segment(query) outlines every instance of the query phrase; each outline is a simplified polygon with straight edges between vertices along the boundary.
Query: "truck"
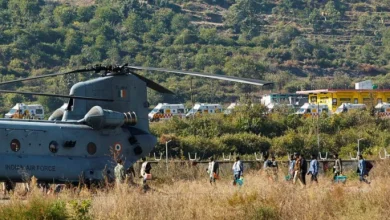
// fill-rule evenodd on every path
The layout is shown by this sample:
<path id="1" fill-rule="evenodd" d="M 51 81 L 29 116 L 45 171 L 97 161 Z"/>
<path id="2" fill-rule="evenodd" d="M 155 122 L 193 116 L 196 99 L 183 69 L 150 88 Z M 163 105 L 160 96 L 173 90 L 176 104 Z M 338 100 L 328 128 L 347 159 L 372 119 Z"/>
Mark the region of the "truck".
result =
<path id="1" fill-rule="evenodd" d="M 303 117 L 308 117 L 317 116 L 320 114 L 325 113 L 329 115 L 330 115 L 330 112 L 328 106 L 329 105 L 323 104 L 305 103 L 305 104 L 301 106 L 301 108 L 294 114 L 305 116 Z"/>
<path id="2" fill-rule="evenodd" d="M 173 104 L 163 103 L 159 103 L 148 115 L 149 121 L 154 122 L 154 121 L 165 120 L 169 119 L 175 116 L 181 118 L 185 116 L 185 109 L 184 104 Z"/>
<path id="3" fill-rule="evenodd" d="M 17 103 L 9 112 L 5 114 L 5 118 L 22 119 L 36 119 L 40 120 L 44 119 L 44 109 L 42 105 L 40 104 L 31 104 Z"/>
<path id="4" fill-rule="evenodd" d="M 221 113 L 222 111 L 222 106 L 219 104 L 198 103 L 197 103 L 196 103 L 192 109 L 186 114 L 186 117 L 195 116 L 193 115 L 200 114 L 210 114 Z"/>
<path id="5" fill-rule="evenodd" d="M 354 111 L 359 110 L 366 110 L 366 105 L 364 104 L 358 104 L 346 103 L 342 103 L 336 110 L 336 111 L 333 113 L 338 114 Z"/>

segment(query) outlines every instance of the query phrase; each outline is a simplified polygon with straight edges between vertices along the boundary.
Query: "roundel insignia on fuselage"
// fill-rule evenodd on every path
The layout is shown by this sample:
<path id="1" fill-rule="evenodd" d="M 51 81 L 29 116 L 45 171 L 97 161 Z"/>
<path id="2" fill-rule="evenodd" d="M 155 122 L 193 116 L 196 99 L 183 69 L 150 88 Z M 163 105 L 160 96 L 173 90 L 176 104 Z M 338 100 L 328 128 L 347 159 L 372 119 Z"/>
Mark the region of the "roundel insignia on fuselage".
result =
<path id="1" fill-rule="evenodd" d="M 120 152 L 122 151 L 122 145 L 119 143 L 115 143 L 114 146 L 115 151 Z"/>

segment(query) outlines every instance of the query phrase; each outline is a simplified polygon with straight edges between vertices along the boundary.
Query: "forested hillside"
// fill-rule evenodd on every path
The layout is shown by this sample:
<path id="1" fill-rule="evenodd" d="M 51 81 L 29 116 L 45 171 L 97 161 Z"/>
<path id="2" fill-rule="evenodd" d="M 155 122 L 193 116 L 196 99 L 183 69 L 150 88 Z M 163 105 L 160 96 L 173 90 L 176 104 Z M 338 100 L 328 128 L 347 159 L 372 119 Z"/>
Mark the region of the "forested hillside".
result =
<path id="1" fill-rule="evenodd" d="M 0 0 L 0 65 L 1 81 L 30 76 L 45 74 L 97 64 L 119 64 L 128 63 L 136 65 L 170 68 L 269 80 L 275 82 L 274 87 L 262 88 L 209 80 L 192 79 L 193 101 L 222 103 L 234 101 L 242 97 L 254 98 L 271 90 L 279 92 L 292 92 L 303 89 L 320 88 L 352 88 L 354 82 L 368 77 L 382 88 L 390 88 L 389 62 L 390 50 L 390 1 L 386 0 L 373 0 L 369 1 L 357 0 L 214 0 L 150 0 L 146 1 L 126 0 L 45 1 L 41 0 Z M 161 73 L 146 75 L 177 93 L 173 96 L 162 96 L 152 91 L 148 92 L 151 105 L 162 101 L 191 103 L 190 78 Z M 5 89 L 66 94 L 73 83 L 90 77 L 94 74 L 74 75 L 1 87 Z M 0 97 L 2 110 L 11 108 L 16 102 L 36 102 L 36 97 L 7 94 Z M 46 106 L 50 111 L 59 106 L 64 100 L 40 97 L 38 101 Z"/>

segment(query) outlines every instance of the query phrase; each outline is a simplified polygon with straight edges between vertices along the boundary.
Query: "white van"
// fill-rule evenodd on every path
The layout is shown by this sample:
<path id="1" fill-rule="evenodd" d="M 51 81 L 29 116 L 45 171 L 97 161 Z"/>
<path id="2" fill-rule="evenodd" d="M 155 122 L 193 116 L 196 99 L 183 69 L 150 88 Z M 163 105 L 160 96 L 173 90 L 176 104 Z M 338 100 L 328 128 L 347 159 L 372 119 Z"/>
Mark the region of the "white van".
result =
<path id="1" fill-rule="evenodd" d="M 44 119 L 44 109 L 42 105 L 38 104 L 32 104 L 28 105 L 21 103 L 17 103 L 9 112 L 5 114 L 5 118 L 25 119 L 37 119 L 41 120 Z"/>
<path id="2" fill-rule="evenodd" d="M 185 116 L 185 108 L 183 104 L 173 104 L 163 103 L 159 103 L 148 115 L 149 120 L 152 121 L 156 121 L 169 119 L 175 116 L 177 116 L 181 118 L 184 116 Z"/>
<path id="3" fill-rule="evenodd" d="M 196 103 L 193 108 L 186 114 L 187 117 L 192 116 L 198 114 L 208 114 L 221 113 L 222 111 L 222 106 L 219 104 L 212 104 L 200 103 Z"/>
<path id="4" fill-rule="evenodd" d="M 375 112 L 378 117 L 383 118 L 390 118 L 390 103 L 378 103 L 375 107 Z"/>
<path id="5" fill-rule="evenodd" d="M 301 115 L 305 117 L 307 117 L 318 116 L 318 115 L 323 113 L 323 112 L 329 115 L 330 115 L 330 112 L 328 106 L 329 105 L 323 104 L 305 103 L 295 114 Z"/>
<path id="6" fill-rule="evenodd" d="M 240 106 L 240 103 L 231 103 L 224 112 L 224 114 L 231 114 L 234 110 L 236 106 Z"/>
<path id="7" fill-rule="evenodd" d="M 335 114 L 337 114 L 344 113 L 356 110 L 366 110 L 366 105 L 364 104 L 357 104 L 347 103 L 343 103 L 336 109 Z"/>

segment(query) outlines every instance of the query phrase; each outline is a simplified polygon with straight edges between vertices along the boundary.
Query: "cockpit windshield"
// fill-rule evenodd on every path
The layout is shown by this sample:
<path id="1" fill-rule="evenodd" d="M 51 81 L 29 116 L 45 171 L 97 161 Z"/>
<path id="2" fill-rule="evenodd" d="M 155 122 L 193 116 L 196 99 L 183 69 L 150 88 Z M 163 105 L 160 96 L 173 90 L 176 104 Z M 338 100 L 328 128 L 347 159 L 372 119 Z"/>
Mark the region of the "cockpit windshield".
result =
<path id="1" fill-rule="evenodd" d="M 304 108 L 300 108 L 297 112 L 299 114 L 301 114 L 305 113 L 306 109 Z"/>
<path id="2" fill-rule="evenodd" d="M 16 113 L 17 109 L 12 109 L 7 113 L 12 114 Z"/>
<path id="3" fill-rule="evenodd" d="M 336 108 L 338 109 L 334 112 L 337 114 L 338 113 L 342 113 L 344 111 L 344 107 L 339 107 L 341 108 Z"/>
<path id="4" fill-rule="evenodd" d="M 190 113 L 195 113 L 196 111 L 197 110 L 193 108 L 187 113 L 192 114 Z"/>

